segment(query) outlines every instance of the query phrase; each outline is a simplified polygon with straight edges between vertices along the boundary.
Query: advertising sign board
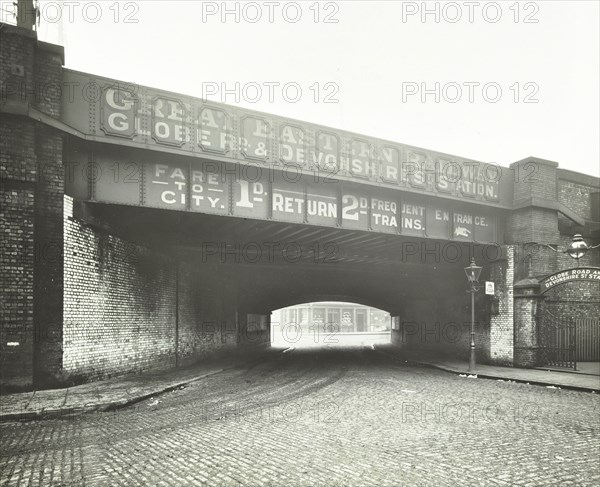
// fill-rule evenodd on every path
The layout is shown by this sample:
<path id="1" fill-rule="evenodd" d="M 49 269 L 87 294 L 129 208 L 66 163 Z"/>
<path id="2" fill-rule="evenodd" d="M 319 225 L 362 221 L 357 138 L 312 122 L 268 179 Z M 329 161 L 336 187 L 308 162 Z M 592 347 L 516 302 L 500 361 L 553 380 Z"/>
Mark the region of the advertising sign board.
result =
<path id="1" fill-rule="evenodd" d="M 406 145 L 223 104 L 65 69 L 62 81 L 70 87 L 70 96 L 64 100 L 60 120 L 90 140 L 201 158 L 207 160 L 249 165 L 258 164 L 281 169 L 287 166 L 298 168 L 304 173 L 330 177 L 342 181 L 393 188 L 415 193 L 434 195 L 491 206 L 510 207 L 511 172 L 507 168 Z M 344 204 L 352 212 L 348 222 L 372 220 L 371 224 L 387 232 L 391 226 L 393 210 L 387 205 L 379 206 L 380 210 L 370 216 L 361 212 L 359 199 L 358 213 L 354 212 L 355 201 L 346 197 Z M 452 223 L 456 239 L 472 240 L 475 222 L 467 223 L 459 215 Z M 409 230 L 411 213 L 394 216 L 398 220 L 406 216 Z M 176 194 L 177 185 L 175 179 L 171 183 Z M 421 229 L 412 227 L 417 234 Z"/>
<path id="2" fill-rule="evenodd" d="M 85 155 L 80 151 L 72 158 L 67 156 L 68 173 L 79 177 L 67 178 L 67 187 L 78 186 L 72 190 L 81 198 L 99 202 L 151 207 L 171 210 L 186 211 L 343 228 L 419 237 L 485 243 L 496 242 L 498 221 L 496 211 L 481 206 L 416 195 L 411 193 L 371 187 L 358 184 L 345 184 L 333 179 L 317 182 L 298 173 L 281 171 L 265 168 L 259 164 L 243 166 L 152 153 L 114 148 Z"/>

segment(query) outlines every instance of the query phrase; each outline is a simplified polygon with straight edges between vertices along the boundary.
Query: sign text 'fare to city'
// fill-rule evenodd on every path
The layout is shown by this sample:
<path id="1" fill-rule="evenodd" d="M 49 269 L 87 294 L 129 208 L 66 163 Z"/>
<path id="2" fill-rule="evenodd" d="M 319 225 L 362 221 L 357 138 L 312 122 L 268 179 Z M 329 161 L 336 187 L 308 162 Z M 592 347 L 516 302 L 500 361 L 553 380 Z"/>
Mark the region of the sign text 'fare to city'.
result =
<path id="1" fill-rule="evenodd" d="M 305 177 L 299 177 L 276 170 L 257 166 L 242 166 L 216 161 L 203 161 L 186 158 L 171 160 L 172 156 L 154 153 L 121 159 L 117 149 L 99 151 L 94 154 L 95 176 L 92 182 L 94 201 L 145 206 L 166 209 L 320 225 L 423 237 L 492 243 L 497 239 L 497 211 L 480 206 L 396 191 L 385 188 L 339 182 L 335 179 L 324 178 L 318 181 Z M 82 168 L 69 159 L 65 164 L 68 169 L 67 184 L 87 167 L 88 156 L 80 153 Z M 86 181 L 79 185 L 86 190 L 89 186 Z"/>

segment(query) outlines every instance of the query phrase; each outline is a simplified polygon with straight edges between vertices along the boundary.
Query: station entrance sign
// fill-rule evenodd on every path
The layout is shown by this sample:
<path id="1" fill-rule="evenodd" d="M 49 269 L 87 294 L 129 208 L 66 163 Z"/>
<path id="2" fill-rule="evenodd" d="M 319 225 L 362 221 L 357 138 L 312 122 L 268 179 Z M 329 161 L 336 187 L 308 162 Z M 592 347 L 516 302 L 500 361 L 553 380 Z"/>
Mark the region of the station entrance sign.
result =
<path id="1" fill-rule="evenodd" d="M 64 69 L 63 82 L 71 88 L 63 104 L 61 118 L 63 122 L 85 136 L 97 141 L 243 165 L 256 164 L 359 184 L 453 198 L 488 206 L 510 208 L 511 169 L 429 150 L 227 105 Z"/>
<path id="2" fill-rule="evenodd" d="M 100 151 L 90 155 L 83 150 L 71 155 L 65 163 L 67 170 L 66 183 L 70 193 L 83 199 L 101 202 L 130 205 L 304 224 L 308 224 L 428 238 L 487 243 L 497 242 L 498 228 L 498 211 L 483 206 L 425 196 L 412 193 L 345 183 L 332 178 L 323 178 L 317 181 L 300 173 L 291 174 L 257 165 L 241 166 L 182 157 L 165 156 L 161 153 L 136 151 L 128 153 L 118 149 Z M 93 181 L 83 179 L 80 174 L 94 173 Z M 86 171 L 91 159 L 94 171 Z"/>
<path id="3" fill-rule="evenodd" d="M 585 280 L 600 283 L 600 268 L 594 267 L 583 267 L 579 268 L 575 268 L 563 270 L 543 278 L 540 282 L 540 292 L 543 293 L 561 284 L 572 281 L 578 281 Z"/>

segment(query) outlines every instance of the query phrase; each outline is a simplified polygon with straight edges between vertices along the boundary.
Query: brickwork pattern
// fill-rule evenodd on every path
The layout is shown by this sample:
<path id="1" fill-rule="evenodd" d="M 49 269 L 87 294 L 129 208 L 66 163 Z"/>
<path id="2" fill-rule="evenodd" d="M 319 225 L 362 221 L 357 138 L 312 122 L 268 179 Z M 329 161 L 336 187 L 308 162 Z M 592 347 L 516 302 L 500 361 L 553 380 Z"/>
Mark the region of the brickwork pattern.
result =
<path id="1" fill-rule="evenodd" d="M 588 220 L 592 218 L 591 198 L 591 194 L 600 191 L 600 188 L 591 181 L 589 185 L 563 179 L 558 179 L 558 201 L 563 204 L 581 217 Z"/>
<path id="2" fill-rule="evenodd" d="M 539 277 L 577 266 L 599 266 L 600 260 L 599 251 L 592 251 L 578 262 L 562 251 L 569 247 L 573 233 L 583 233 L 588 245 L 594 245 L 599 242 L 589 234 L 585 234 L 585 229 L 554 209 L 530 206 L 511 212 L 507 222 L 507 241 L 515 243 L 515 282 L 530 277 Z M 596 283 L 580 283 L 568 282 L 557 287 L 541 298 L 534 296 L 516 299 L 514 305 L 515 327 L 515 364 L 522 366 L 540 366 L 544 360 L 541 340 L 549 327 L 581 316 L 597 316 L 599 312 L 600 291 Z M 514 164 L 522 175 L 528 164 L 536 170 L 529 176 L 515 179 L 514 192 L 514 203 L 518 204 L 533 198 L 557 201 L 584 219 L 590 220 L 593 214 L 591 194 L 599 191 L 597 178 L 566 171 L 557 171 L 555 164 L 542 161 Z M 526 244 L 533 242 L 556 245 L 559 253 L 541 245 Z"/>
<path id="3" fill-rule="evenodd" d="M 557 195 L 556 169 L 559 164 L 549 161 L 537 160 L 532 160 L 520 161 L 511 165 L 514 172 L 514 191 L 513 195 L 515 203 L 519 203 L 532 197 L 544 199 L 556 200 Z"/>
<path id="4" fill-rule="evenodd" d="M 27 101 L 32 99 L 35 74 L 34 63 L 36 40 L 33 36 L 22 29 L 18 29 L 4 24 L 0 30 L 0 90 L 1 100 Z"/>
<path id="5" fill-rule="evenodd" d="M 514 336 L 514 311 L 513 306 L 514 302 L 513 297 L 514 273 L 514 246 L 506 246 L 505 249 L 506 260 L 498 263 L 492 267 L 492 279 L 495 283 L 496 287 L 496 291 L 499 301 L 499 314 L 490 316 L 490 359 L 492 363 L 500 365 L 512 365 L 513 358 Z"/>
<path id="6" fill-rule="evenodd" d="M 176 276 L 174 263 L 165 257 L 119 238 L 85 226 L 70 216 L 68 207 L 65 213 L 64 321 L 64 352 L 63 365 L 64 373 L 77 376 L 81 375 L 88 379 L 98 379 L 115 375 L 175 366 L 175 288 Z"/>
<path id="7" fill-rule="evenodd" d="M 29 121 L 21 118 L 3 114 L 0 123 L 0 179 L 3 184 L 12 180 L 32 183 L 36 182 L 38 178 L 35 137 L 35 125 Z"/>
<path id="8" fill-rule="evenodd" d="M 552 315 L 558 317 L 560 322 L 573 319 L 596 318 L 600 316 L 600 283 L 596 282 L 578 282 L 574 281 L 560 285 L 544 294 L 542 305 L 544 310 L 548 309 Z"/>
<path id="9" fill-rule="evenodd" d="M 557 244 L 559 237 L 557 214 L 556 210 L 533 207 L 527 207 L 511 212 L 507 219 L 506 243 L 511 244 L 516 243 L 541 242 L 551 244 Z"/>
<path id="10" fill-rule="evenodd" d="M 40 175 L 37 182 L 36 194 L 35 231 L 36 249 L 40 250 L 35 262 L 34 314 L 37 340 L 35 341 L 34 382 L 40 386 L 56 384 L 56 375 L 61 371 L 62 356 L 63 290 L 63 212 L 64 189 L 62 155 L 62 137 L 60 133 L 39 123 L 36 128 L 36 151 Z"/>
<path id="11" fill-rule="evenodd" d="M 514 362 L 517 367 L 534 367 L 540 365 L 538 334 L 536 323 L 539 302 L 536 296 L 529 297 L 517 296 L 514 302 L 515 320 L 515 335 Z"/>
<path id="12" fill-rule="evenodd" d="M 248 344 L 240 343 L 236 312 L 237 308 L 237 292 L 231 275 L 222 268 L 201 265 L 193 266 L 144 247 L 139 246 L 99 229 L 89 226 L 73 217 L 73 198 L 64 195 L 64 334 L 63 341 L 64 353 L 62 375 L 65 380 L 83 381 L 190 364 L 202 360 L 208 360 Z M 268 335 L 262 340 L 268 344 Z"/>
<path id="13" fill-rule="evenodd" d="M 508 218 L 507 238 L 509 242 L 521 243 L 534 242 L 555 245 L 561 250 L 567 248 L 574 233 L 582 233 L 583 229 L 555 210 L 529 207 L 511 213 Z M 600 190 L 597 178 L 583 175 L 576 175 L 582 181 L 574 181 L 559 178 L 554 174 L 555 181 L 551 183 L 546 180 L 547 166 L 540 164 L 540 173 L 543 177 L 527 184 L 523 182 L 515 184 L 515 203 L 527 196 L 537 196 L 558 201 L 584 219 L 592 218 L 591 194 Z M 557 253 L 543 246 L 519 245 L 516 249 L 516 281 L 526 277 L 531 269 L 531 274 L 537 276 L 555 272 L 577 265 L 566 253 Z M 599 265 L 600 257 L 597 251 L 590 253 L 580 261 L 580 265 Z M 588 235 L 583 235 L 590 246 L 599 243 L 598 239 Z M 563 228 L 563 233 L 559 233 L 558 227 Z M 589 181 L 588 185 L 583 183 Z"/>
<path id="14" fill-rule="evenodd" d="M 0 385 L 21 388 L 30 387 L 33 381 L 34 333 L 34 281 L 35 249 L 34 234 L 37 170 L 37 165 L 34 123 L 9 115 L 2 115 L 0 122 L 0 193 L 1 197 L 0 220 L 1 227 L 0 250 L 0 288 L 2 292 L 2 305 L 0 309 Z M 15 36 L 2 34 L 2 54 L 0 58 L 0 76 L 3 83 L 11 79 L 11 65 L 23 58 L 20 62 L 25 68 L 25 77 L 32 77 L 32 64 L 25 61 L 33 56 L 33 46 L 30 39 L 25 39 Z"/>
<path id="15" fill-rule="evenodd" d="M 495 271 L 497 264 L 481 262 L 483 268 L 479 280 L 479 288 L 475 293 L 475 343 L 476 359 L 477 363 L 482 363 L 486 364 L 493 363 L 491 355 L 492 330 L 491 323 L 491 296 L 485 295 L 485 281 L 496 280 Z M 470 322 L 470 293 L 469 296 L 469 306 L 468 310 Z M 470 340 L 469 342 L 469 351 L 470 349 Z"/>
<path id="16" fill-rule="evenodd" d="M 1 328 L 3 352 L 6 347 L 8 335 L 21 337 L 10 340 L 13 344 L 3 359 L 11 362 L 3 370 L 2 385 L 27 386 L 45 383 L 59 370 L 62 359 L 61 333 L 62 314 L 62 196 L 64 191 L 62 160 L 62 135 L 54 129 L 24 118 L 3 114 L 0 124 L 0 174 L 4 207 L 2 211 L 3 233 L 7 246 L 2 249 L 3 279 L 6 284 L 7 299 L 2 308 Z M 56 90 L 53 95 L 38 97 L 40 84 L 62 86 L 62 57 L 47 50 L 48 46 L 38 42 L 35 33 L 3 24 L 1 31 L 0 72 L 0 101 L 24 106 L 32 105 L 53 117 L 60 117 L 60 95 Z M 20 309 L 19 316 L 14 317 L 14 305 Z"/>
<path id="17" fill-rule="evenodd" d="M 0 287 L 2 294 L 0 322 L 0 384 L 16 387 L 28 387 L 32 381 L 33 340 L 34 334 L 33 309 L 34 266 L 34 235 L 33 230 L 34 208 L 34 192 L 26 189 L 8 189 L 3 185 L 0 191 L 1 204 L 0 215 L 1 236 L 0 241 Z"/>
<path id="18" fill-rule="evenodd" d="M 27 120 L 3 114 L 0 121 L 0 186 L 1 197 L 0 220 L 2 231 L 0 245 L 0 284 L 2 291 L 2 305 L 0 309 L 0 335 L 1 339 L 0 370 L 2 385 L 17 387 L 31 386 L 32 378 L 34 337 L 33 306 L 34 271 L 34 237 L 35 183 L 37 179 L 37 162 L 35 148 L 35 124 Z M 34 39 L 9 34 L 3 29 L 0 33 L 0 101 L 9 100 L 9 83 L 13 86 L 33 80 Z M 18 70 L 19 66 L 23 68 L 22 74 Z"/>
<path id="19" fill-rule="evenodd" d="M 44 113 L 59 120 L 61 112 L 61 106 L 63 99 L 68 99 L 62 91 L 66 88 L 62 85 L 62 59 L 59 54 L 41 49 L 37 49 L 35 62 L 36 66 L 34 78 L 35 85 L 34 106 Z"/>

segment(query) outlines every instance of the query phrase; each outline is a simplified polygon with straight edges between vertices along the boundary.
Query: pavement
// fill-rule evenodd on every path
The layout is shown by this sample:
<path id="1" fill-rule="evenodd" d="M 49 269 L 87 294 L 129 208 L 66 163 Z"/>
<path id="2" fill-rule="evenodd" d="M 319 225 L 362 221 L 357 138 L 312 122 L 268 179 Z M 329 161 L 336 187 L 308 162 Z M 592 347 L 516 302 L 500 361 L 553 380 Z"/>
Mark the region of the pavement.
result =
<path id="1" fill-rule="evenodd" d="M 30 420 L 71 416 L 94 411 L 107 411 L 124 407 L 155 396 L 184 387 L 188 384 L 227 370 L 263 360 L 265 354 L 281 352 L 275 349 L 273 352 L 265 352 L 251 355 L 220 358 L 209 363 L 198 363 L 190 366 L 164 371 L 152 372 L 109 379 L 65 388 L 6 394 L 0 395 L 0 422 L 18 420 Z"/>
<path id="2" fill-rule="evenodd" d="M 185 386 L 191 383 L 232 368 L 263 360 L 266 354 L 281 353 L 286 348 L 278 348 L 270 352 L 244 357 L 225 358 L 209 363 L 202 363 L 178 369 L 110 379 L 66 388 L 0 395 L 0 422 L 19 420 L 31 420 L 58 417 L 67 417 L 93 411 L 107 411 L 124 407 Z M 485 365 L 476 365 L 476 375 L 480 378 L 487 378 L 592 392 L 600 392 L 600 376 L 596 375 L 551 370 L 525 369 Z M 374 345 L 373 347 L 397 360 L 434 367 L 454 374 L 468 375 L 468 362 L 455 359 L 425 357 L 406 353 L 391 345 Z"/>
<path id="3" fill-rule="evenodd" d="M 570 373 L 584 374 L 600 376 L 600 362 L 576 362 L 576 369 L 567 369 L 566 371 Z M 536 367 L 540 370 L 557 371 L 565 372 L 565 368 L 562 368 L 549 366 L 547 367 Z"/>
<path id="4" fill-rule="evenodd" d="M 471 374 L 468 370 L 468 361 L 452 358 L 426 356 L 401 350 L 391 345 L 376 345 L 377 349 L 393 356 L 399 360 L 431 366 L 445 371 L 463 375 L 475 375 L 479 378 L 485 378 L 512 381 L 550 387 L 554 387 L 593 392 L 600 392 L 600 375 L 596 375 L 597 363 L 584 364 L 583 370 L 574 371 L 569 369 L 562 370 L 539 368 L 532 369 L 476 364 L 475 373 Z"/>

